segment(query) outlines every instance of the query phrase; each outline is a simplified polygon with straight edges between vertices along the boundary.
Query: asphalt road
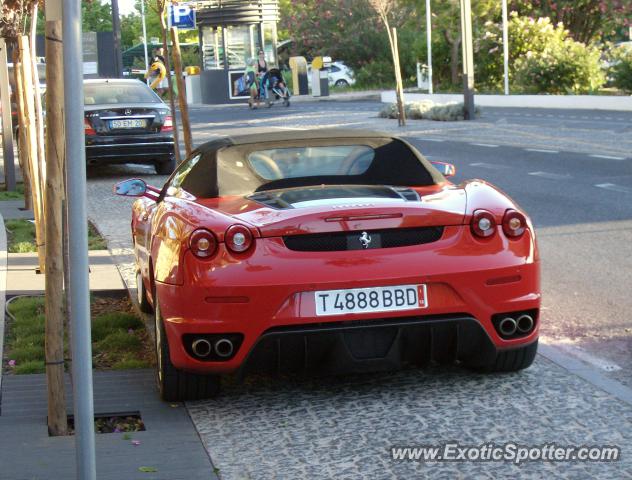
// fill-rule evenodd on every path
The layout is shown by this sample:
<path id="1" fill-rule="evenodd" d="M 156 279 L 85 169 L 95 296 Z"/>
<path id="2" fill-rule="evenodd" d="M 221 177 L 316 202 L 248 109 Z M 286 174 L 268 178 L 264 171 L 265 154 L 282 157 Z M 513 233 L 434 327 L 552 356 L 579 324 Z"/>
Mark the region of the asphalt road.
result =
<path id="1" fill-rule="evenodd" d="M 630 444 L 630 407 L 540 356 L 532 368 L 518 374 L 487 377 L 449 368 L 315 381 L 311 379 L 253 379 L 242 385 L 228 384 L 223 395 L 215 400 L 188 404 L 191 416 L 222 478 L 411 478 L 429 475 L 448 478 L 553 477 L 632 476 L 632 463 L 614 464 L 543 463 L 524 466 L 485 463 L 445 464 L 393 463 L 386 453 L 389 445 L 430 444 L 453 439 L 472 444 L 513 441 L 534 444 L 546 442 Z M 431 159 L 456 164 L 456 183 L 468 178 L 484 178 L 506 191 L 531 215 L 537 229 L 543 265 L 542 341 L 586 362 L 587 366 L 632 387 L 632 300 L 629 293 L 632 283 L 632 113 L 560 111 L 528 109 L 484 109 L 483 117 L 473 122 L 410 121 L 406 128 L 398 128 L 394 120 L 378 119 L 378 102 L 296 102 L 288 109 L 279 106 L 250 112 L 244 105 L 191 108 L 194 142 L 198 144 L 220 135 L 265 129 L 304 129 L 331 126 L 380 129 L 404 134 Z M 153 175 L 149 167 L 113 166 L 89 169 L 88 189 L 89 213 L 106 237 L 129 282 L 133 284 L 129 236 L 129 199 L 112 197 L 111 185 L 121 178 L 140 176 L 157 186 L 166 178 Z"/>

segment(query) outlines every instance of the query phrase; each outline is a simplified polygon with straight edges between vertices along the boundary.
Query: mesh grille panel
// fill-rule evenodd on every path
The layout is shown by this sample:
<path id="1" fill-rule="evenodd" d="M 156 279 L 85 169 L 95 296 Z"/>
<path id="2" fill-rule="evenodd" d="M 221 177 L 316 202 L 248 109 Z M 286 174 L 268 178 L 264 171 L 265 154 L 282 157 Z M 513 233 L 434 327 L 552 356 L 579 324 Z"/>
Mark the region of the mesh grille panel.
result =
<path id="1" fill-rule="evenodd" d="M 444 227 L 422 227 L 420 228 L 393 229 L 366 231 L 365 239 L 370 239 L 370 243 L 365 247 L 360 239 L 365 232 L 361 231 L 334 233 L 312 234 L 282 237 L 288 249 L 296 251 L 340 251 L 399 247 L 416 245 L 434 242 L 440 239 L 443 233 Z"/>

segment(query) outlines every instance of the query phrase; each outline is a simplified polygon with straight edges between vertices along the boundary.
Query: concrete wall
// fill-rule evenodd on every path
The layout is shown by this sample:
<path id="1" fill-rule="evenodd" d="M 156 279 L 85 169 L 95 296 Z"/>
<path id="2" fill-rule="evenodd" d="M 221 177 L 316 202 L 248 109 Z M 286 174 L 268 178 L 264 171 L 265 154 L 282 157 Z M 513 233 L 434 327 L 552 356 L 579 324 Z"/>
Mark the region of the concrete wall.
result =
<path id="1" fill-rule="evenodd" d="M 475 97 L 475 104 L 482 107 L 518 107 L 537 108 L 570 109 L 611 110 L 632 111 L 632 96 L 608 96 L 586 95 L 570 95 L 566 96 L 558 95 L 477 95 Z M 431 100 L 436 103 L 463 102 L 463 95 L 455 94 L 419 94 L 405 93 L 405 102 L 415 102 L 425 100 Z M 395 91 L 387 91 L 381 93 L 381 101 L 385 103 L 395 103 Z"/>

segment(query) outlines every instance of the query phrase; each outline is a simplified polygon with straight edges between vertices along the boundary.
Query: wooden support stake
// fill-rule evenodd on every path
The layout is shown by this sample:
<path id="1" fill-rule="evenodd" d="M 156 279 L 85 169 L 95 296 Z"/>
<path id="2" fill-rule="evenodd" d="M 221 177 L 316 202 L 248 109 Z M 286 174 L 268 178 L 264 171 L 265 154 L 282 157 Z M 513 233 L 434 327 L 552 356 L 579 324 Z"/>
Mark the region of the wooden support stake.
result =
<path id="1" fill-rule="evenodd" d="M 64 316 L 64 274 L 63 267 L 64 261 L 62 231 L 62 214 L 64 191 L 63 163 L 65 155 L 63 102 L 64 94 L 62 46 L 62 21 L 46 21 L 46 76 L 47 80 L 46 101 L 47 108 L 46 127 L 46 182 L 45 186 L 46 248 L 45 332 L 46 370 L 48 389 L 48 429 L 51 436 L 65 435 L 67 431 L 64 382 L 64 353 L 63 338 Z"/>
<path id="2" fill-rule="evenodd" d="M 24 206 L 25 210 L 33 210 L 30 182 L 29 164 L 27 160 L 28 156 L 28 146 L 26 133 L 25 110 L 25 104 L 22 78 L 22 61 L 19 50 L 15 44 L 13 51 L 14 81 L 16 92 L 16 99 L 18 118 L 18 159 L 22 174 L 24 193 Z"/>
<path id="3" fill-rule="evenodd" d="M 404 102 L 403 83 L 401 75 L 401 69 L 399 59 L 397 32 L 396 28 L 392 27 L 392 38 L 393 56 L 396 80 L 396 89 L 398 108 L 399 112 L 398 119 L 398 125 L 402 126 L 406 126 L 405 106 Z"/>
<path id="4" fill-rule="evenodd" d="M 172 117 L 173 127 L 174 146 L 176 162 L 178 165 L 180 162 L 180 153 L 179 138 L 177 116 L 173 91 L 173 81 L 171 75 L 171 71 L 169 57 L 169 51 L 167 37 L 166 3 L 164 0 L 158 0 L 157 2 L 161 8 L 159 15 L 160 15 L 160 21 L 162 41 L 164 53 L 165 65 L 167 73 L 169 96 Z"/>
<path id="5" fill-rule="evenodd" d="M 42 192 L 44 191 L 46 172 L 46 164 L 44 133 L 44 120 L 39 75 L 37 67 L 36 44 L 36 34 L 38 3 L 36 2 L 32 5 L 31 18 L 30 46 L 31 52 L 32 78 L 34 93 L 34 100 L 36 123 L 36 128 L 38 169 L 38 173 L 40 180 L 40 188 Z M 45 203 L 45 197 L 43 196 L 43 203 Z M 44 204 L 41 211 L 44 212 Z"/>
<path id="6" fill-rule="evenodd" d="M 18 39 L 18 45 L 22 62 L 22 73 L 21 77 L 22 81 L 25 104 L 26 134 L 29 171 L 31 178 L 31 191 L 33 199 L 33 210 L 35 223 L 37 250 L 40 270 L 44 273 L 45 267 L 45 252 L 44 248 L 45 240 L 43 229 L 42 205 L 43 206 L 41 184 L 37 154 L 37 141 L 34 96 L 32 81 L 32 66 L 29 42 L 27 36 L 20 36 Z"/>
<path id="7" fill-rule="evenodd" d="M 188 157 L 192 151 L 192 138 L 186 96 L 185 83 L 183 77 L 180 46 L 177 27 L 171 27 L 172 52 L 174 67 L 178 89 L 178 96 L 183 132 L 186 156 Z"/>

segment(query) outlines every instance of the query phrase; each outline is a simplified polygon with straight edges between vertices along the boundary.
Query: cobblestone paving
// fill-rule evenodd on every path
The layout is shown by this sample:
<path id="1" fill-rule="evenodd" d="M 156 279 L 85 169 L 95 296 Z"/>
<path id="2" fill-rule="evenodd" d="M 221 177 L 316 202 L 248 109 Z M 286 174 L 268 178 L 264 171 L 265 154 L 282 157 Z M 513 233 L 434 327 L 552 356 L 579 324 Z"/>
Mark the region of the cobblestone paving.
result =
<path id="1" fill-rule="evenodd" d="M 390 374 L 318 379 L 292 378 L 255 378 L 243 384 L 229 384 L 218 399 L 186 404 L 222 479 L 369 479 L 424 478 L 632 478 L 632 407 L 618 401 L 539 356 L 534 365 L 521 373 L 502 375 L 478 375 L 456 368 L 433 367 L 426 370 L 409 370 Z M 533 462 L 516 465 L 509 462 L 440 462 L 426 463 L 391 460 L 390 446 L 436 445 L 454 441 L 466 445 L 513 443 L 532 446 L 550 442 L 559 445 L 616 445 L 622 448 L 622 460 L 614 463 Z"/>

